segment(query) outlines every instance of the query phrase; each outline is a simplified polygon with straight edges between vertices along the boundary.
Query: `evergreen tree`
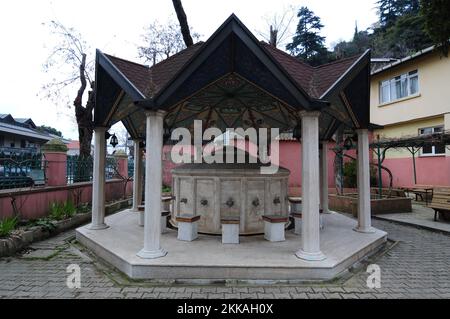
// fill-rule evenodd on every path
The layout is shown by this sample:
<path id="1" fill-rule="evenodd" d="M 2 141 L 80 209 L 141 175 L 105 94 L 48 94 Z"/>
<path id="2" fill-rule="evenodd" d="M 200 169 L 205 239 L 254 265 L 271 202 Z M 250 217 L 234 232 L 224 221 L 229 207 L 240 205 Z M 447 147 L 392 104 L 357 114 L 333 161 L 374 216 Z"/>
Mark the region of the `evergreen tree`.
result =
<path id="1" fill-rule="evenodd" d="M 298 13 L 299 22 L 294 36 L 291 43 L 286 46 L 286 48 L 291 54 L 300 58 L 313 64 L 319 64 L 328 60 L 328 51 L 324 44 L 325 38 L 319 34 L 323 26 L 319 17 L 314 15 L 314 13 L 306 7 L 301 7 Z"/>
<path id="2" fill-rule="evenodd" d="M 447 58 L 449 49 L 450 29 L 450 4 L 448 0 L 421 0 L 421 12 L 423 16 L 424 22 L 424 27 L 425 31 L 429 36 L 435 45 L 440 45 L 443 53 Z"/>
<path id="3" fill-rule="evenodd" d="M 402 7 L 404 0 L 380 0 L 376 3 L 378 4 L 379 16 L 379 20 L 382 27 L 383 28 L 387 28 L 393 25 L 398 17 L 400 14 L 401 16 Z"/>

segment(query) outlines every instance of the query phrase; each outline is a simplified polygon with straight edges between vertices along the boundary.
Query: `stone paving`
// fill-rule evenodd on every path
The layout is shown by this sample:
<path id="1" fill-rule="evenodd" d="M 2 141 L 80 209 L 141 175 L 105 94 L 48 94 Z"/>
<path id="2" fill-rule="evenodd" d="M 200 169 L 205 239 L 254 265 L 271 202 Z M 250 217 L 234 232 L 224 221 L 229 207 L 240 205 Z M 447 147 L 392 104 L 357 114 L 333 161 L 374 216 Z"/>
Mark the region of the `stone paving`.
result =
<path id="1" fill-rule="evenodd" d="M 389 239 L 396 242 L 390 245 L 389 249 L 356 268 L 351 275 L 331 283 L 313 284 L 271 285 L 228 284 L 202 285 L 144 282 L 131 282 L 125 277 L 101 263 L 71 240 L 74 236 L 74 231 L 67 232 L 56 237 L 33 245 L 30 252 L 16 257 L 0 259 L 0 298 L 158 298 L 203 299 L 209 298 L 232 299 L 270 299 L 274 298 L 285 299 L 291 298 L 312 299 L 393 298 L 450 298 L 450 254 L 449 235 L 378 220 L 374 220 L 374 226 L 389 232 Z M 380 265 L 381 271 L 381 289 L 369 289 L 366 283 L 368 275 L 366 268 L 368 263 Z M 79 264 L 81 271 L 81 289 L 69 289 L 66 284 L 68 274 L 65 269 L 72 264 Z"/>
<path id="2" fill-rule="evenodd" d="M 411 213 L 403 213 L 387 214 L 377 215 L 376 218 L 378 219 L 395 222 L 411 226 L 418 226 L 422 228 L 443 232 L 450 233 L 450 222 L 439 219 L 438 221 L 434 221 L 434 210 L 428 207 L 423 204 L 417 202 L 413 202 L 412 207 L 413 208 Z"/>

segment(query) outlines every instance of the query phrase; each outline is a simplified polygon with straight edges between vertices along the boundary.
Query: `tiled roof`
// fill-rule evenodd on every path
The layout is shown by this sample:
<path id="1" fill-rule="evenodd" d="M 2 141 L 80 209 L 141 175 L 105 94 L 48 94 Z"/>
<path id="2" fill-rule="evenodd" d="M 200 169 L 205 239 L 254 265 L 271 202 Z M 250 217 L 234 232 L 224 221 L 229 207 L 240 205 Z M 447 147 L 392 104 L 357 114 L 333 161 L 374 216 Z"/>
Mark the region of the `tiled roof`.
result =
<path id="1" fill-rule="evenodd" d="M 145 95 L 144 93 L 148 85 L 150 75 L 149 67 L 144 65 L 132 62 L 119 58 L 110 55 L 104 54 L 123 74 L 139 91 Z"/>
<path id="2" fill-rule="evenodd" d="M 200 42 L 173 55 L 167 59 L 162 61 L 151 67 L 133 62 L 132 62 L 106 54 L 105 55 L 128 79 L 141 93 L 148 97 L 152 96 L 164 87 L 186 63 L 201 46 L 204 42 Z"/>
<path id="3" fill-rule="evenodd" d="M 324 94 L 354 63 L 362 56 L 360 55 L 355 56 L 343 59 L 333 62 L 319 66 L 315 68 L 313 86 L 316 93 L 314 97 L 318 98 Z"/>
<path id="4" fill-rule="evenodd" d="M 356 61 L 361 55 L 356 56 L 343 59 L 316 67 L 313 67 L 301 61 L 297 58 L 262 41 L 261 45 L 275 60 L 311 98 L 320 98 Z M 204 42 L 200 42 L 188 48 L 151 67 L 139 64 L 108 55 L 106 55 L 110 60 L 144 95 L 148 97 L 152 96 L 161 90 L 172 79 L 202 46 Z"/>
<path id="5" fill-rule="evenodd" d="M 264 47 L 277 61 L 309 96 L 313 98 L 319 98 L 352 66 L 361 55 L 351 57 L 339 60 L 316 67 L 313 67 L 293 56 L 266 43 L 262 42 Z"/>

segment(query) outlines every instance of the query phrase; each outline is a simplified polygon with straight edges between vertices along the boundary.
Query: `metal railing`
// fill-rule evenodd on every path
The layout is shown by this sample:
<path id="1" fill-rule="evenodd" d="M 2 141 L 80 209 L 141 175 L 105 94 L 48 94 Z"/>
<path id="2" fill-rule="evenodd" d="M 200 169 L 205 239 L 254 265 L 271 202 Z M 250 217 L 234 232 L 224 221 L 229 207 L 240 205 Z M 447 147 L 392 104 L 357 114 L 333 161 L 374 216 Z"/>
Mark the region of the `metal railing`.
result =
<path id="1" fill-rule="evenodd" d="M 41 154 L 33 154 L 29 153 L 27 154 L 15 153 L 11 154 L 3 152 L 0 152 L 0 189 L 10 189 L 23 187 L 27 187 L 45 184 L 46 177 L 45 174 L 45 167 L 46 163 Z"/>
<path id="2" fill-rule="evenodd" d="M 79 156 L 67 156 L 67 183 L 71 184 L 79 182 L 85 182 L 92 181 L 93 175 L 93 158 L 91 157 L 84 158 Z M 112 179 L 116 176 L 117 172 L 117 161 L 112 157 L 107 157 L 105 165 L 105 174 L 106 180 Z"/>
<path id="3" fill-rule="evenodd" d="M 0 146 L 0 153 L 9 157 L 10 156 L 27 155 L 25 154 L 37 155 L 38 149 L 35 147 L 27 147 L 23 148 L 13 147 L 6 147 L 2 146 L 1 148 Z"/>
<path id="4" fill-rule="evenodd" d="M 134 175 L 134 160 L 128 160 L 128 176 L 131 177 Z"/>

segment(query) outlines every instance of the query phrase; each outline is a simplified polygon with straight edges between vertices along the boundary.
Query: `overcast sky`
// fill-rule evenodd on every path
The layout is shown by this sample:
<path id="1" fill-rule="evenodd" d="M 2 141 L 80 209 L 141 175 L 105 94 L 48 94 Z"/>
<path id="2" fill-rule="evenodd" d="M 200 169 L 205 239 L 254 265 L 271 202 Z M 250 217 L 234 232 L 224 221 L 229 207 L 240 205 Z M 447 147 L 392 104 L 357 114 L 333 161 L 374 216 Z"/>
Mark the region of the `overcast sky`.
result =
<path id="1" fill-rule="evenodd" d="M 0 55 L 0 86 L 1 90 L 0 113 L 10 113 L 15 117 L 31 117 L 37 125 L 45 124 L 61 130 L 66 138 L 77 139 L 77 129 L 71 111 L 63 104 L 56 107 L 54 103 L 45 100 L 39 96 L 41 88 L 49 78 L 43 71 L 42 65 L 45 61 L 52 43 L 52 39 L 47 28 L 41 24 L 56 19 L 68 27 L 73 27 L 80 32 L 93 49 L 98 48 L 107 53 L 139 62 L 136 46 L 141 43 L 140 37 L 145 26 L 156 19 L 160 22 L 165 22 L 170 15 L 176 20 L 171 0 L 55 0 L 16 0 L 2 2 L 0 13 L 1 50 Z M 235 13 L 259 39 L 257 32 L 267 30 L 267 24 L 264 18 L 278 12 L 291 5 L 298 9 L 302 6 L 307 6 L 319 16 L 325 26 L 322 33 L 327 39 L 328 47 L 339 40 L 348 40 L 352 37 L 356 20 L 361 31 L 376 22 L 375 0 L 192 0 L 182 0 L 191 27 L 202 36 L 201 40 L 206 40 L 231 13 Z"/>

